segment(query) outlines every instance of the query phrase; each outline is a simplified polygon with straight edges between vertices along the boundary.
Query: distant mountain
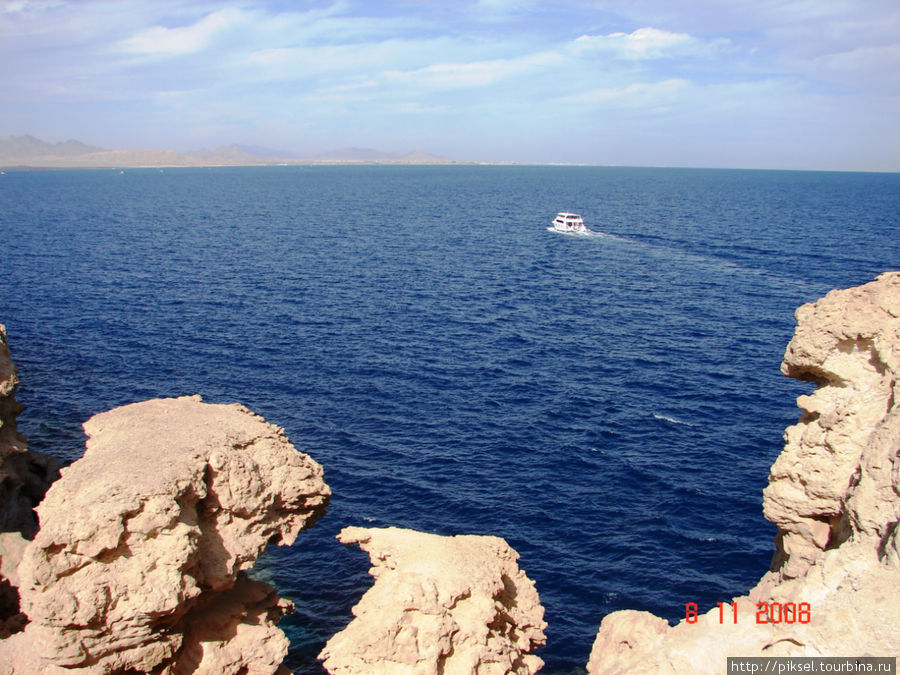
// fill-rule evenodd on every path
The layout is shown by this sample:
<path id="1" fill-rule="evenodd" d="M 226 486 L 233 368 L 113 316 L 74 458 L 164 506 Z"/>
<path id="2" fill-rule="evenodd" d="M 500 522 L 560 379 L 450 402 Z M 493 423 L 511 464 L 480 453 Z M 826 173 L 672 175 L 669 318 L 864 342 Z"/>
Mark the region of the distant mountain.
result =
<path id="1" fill-rule="evenodd" d="M 414 151 L 402 155 L 395 160 L 396 161 L 406 163 L 453 163 L 453 160 L 451 160 L 420 151 Z"/>
<path id="2" fill-rule="evenodd" d="M 73 140 L 52 144 L 28 135 L 20 137 L 11 136 L 4 140 L 0 140 L 0 158 L 28 158 L 45 156 L 62 157 L 70 157 L 104 151 L 103 148 L 87 145 L 79 141 Z"/>
<path id="3" fill-rule="evenodd" d="M 0 140 L 0 167 L 112 167 L 117 168 L 167 166 L 202 166 L 292 164 L 309 163 L 412 163 L 419 164 L 452 163 L 452 161 L 419 151 L 404 154 L 388 153 L 370 149 L 349 148 L 304 158 L 284 152 L 260 147 L 235 144 L 185 153 L 180 153 L 170 150 L 109 150 L 72 140 L 54 144 L 27 135 Z"/>

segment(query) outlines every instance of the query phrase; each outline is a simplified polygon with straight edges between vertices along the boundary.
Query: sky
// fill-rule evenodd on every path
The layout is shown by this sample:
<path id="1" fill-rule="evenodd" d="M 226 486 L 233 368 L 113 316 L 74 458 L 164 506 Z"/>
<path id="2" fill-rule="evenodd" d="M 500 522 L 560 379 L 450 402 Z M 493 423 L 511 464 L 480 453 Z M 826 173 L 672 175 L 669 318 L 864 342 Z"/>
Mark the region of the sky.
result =
<path id="1" fill-rule="evenodd" d="M 258 0 L 254 2 L 189 0 L 0 0 L 0 138 L 30 134 L 50 142 L 74 139 L 106 148 L 195 150 L 237 143 L 309 155 L 350 146 L 392 152 L 422 151 L 462 161 L 900 171 L 900 3 L 895 0 L 475 0 Z"/>

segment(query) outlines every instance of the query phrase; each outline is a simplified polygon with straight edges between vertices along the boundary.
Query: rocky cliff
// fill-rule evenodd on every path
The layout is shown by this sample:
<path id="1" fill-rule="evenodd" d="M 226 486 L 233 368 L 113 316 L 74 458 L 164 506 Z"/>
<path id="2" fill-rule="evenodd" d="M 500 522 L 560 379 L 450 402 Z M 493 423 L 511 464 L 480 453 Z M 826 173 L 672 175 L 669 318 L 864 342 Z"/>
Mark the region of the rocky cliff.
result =
<path id="1" fill-rule="evenodd" d="M 30 621 L 23 630 L 0 643 L 0 673 L 64 672 L 276 673 L 287 650 L 287 640 L 274 624 L 291 606 L 266 585 L 249 579 L 245 574 L 269 542 L 288 545 L 324 513 L 330 496 L 320 465 L 294 449 L 282 431 L 238 404 L 210 405 L 193 396 L 132 404 L 94 416 L 83 425 L 88 437 L 85 455 L 63 471 L 38 508 L 42 528 L 25 550 L 17 571 L 22 608 Z"/>
<path id="2" fill-rule="evenodd" d="M 779 527 L 772 569 L 746 597 L 721 600 L 732 603 L 672 626 L 646 612 L 626 611 L 610 614 L 601 623 L 588 666 L 589 673 L 720 673 L 728 656 L 892 656 L 900 653 L 900 607 L 895 590 L 900 580 L 900 359 L 900 272 L 890 272 L 863 286 L 831 292 L 817 302 L 800 307 L 796 314 L 798 324 L 781 366 L 786 375 L 818 384 L 815 393 L 797 399 L 801 412 L 798 424 L 786 429 L 784 450 L 772 466 L 763 502 L 764 515 Z"/>
<path id="3" fill-rule="evenodd" d="M 364 673 L 434 675 L 453 673 L 479 675 L 532 674 L 544 664 L 532 651 L 545 643 L 543 609 L 532 581 L 517 566 L 518 555 L 502 538 L 486 536 L 440 536 L 395 528 L 371 529 L 348 527 L 341 531 L 338 539 L 345 544 L 357 544 L 370 555 L 375 583 L 353 609 L 354 621 L 330 640 L 320 655 L 327 670 L 335 675 Z"/>

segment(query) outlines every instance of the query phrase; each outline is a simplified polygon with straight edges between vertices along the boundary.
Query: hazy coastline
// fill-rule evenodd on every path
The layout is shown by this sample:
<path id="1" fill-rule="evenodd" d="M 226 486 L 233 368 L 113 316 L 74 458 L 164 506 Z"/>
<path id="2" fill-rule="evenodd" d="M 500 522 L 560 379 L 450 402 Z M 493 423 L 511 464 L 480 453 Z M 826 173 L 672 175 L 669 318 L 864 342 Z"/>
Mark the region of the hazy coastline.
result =
<path id="1" fill-rule="evenodd" d="M 29 135 L 19 137 L 12 136 L 0 141 L 0 168 L 5 170 L 22 169 L 60 169 L 83 168 L 108 169 L 239 166 L 383 164 L 414 164 L 418 165 L 441 164 L 468 164 L 472 163 L 437 156 L 424 152 L 391 153 L 363 148 L 347 148 L 324 153 L 292 157 L 280 151 L 237 145 L 221 146 L 212 150 L 204 149 L 184 153 L 173 150 L 107 149 L 89 145 L 76 140 L 54 143 L 50 143 Z"/>

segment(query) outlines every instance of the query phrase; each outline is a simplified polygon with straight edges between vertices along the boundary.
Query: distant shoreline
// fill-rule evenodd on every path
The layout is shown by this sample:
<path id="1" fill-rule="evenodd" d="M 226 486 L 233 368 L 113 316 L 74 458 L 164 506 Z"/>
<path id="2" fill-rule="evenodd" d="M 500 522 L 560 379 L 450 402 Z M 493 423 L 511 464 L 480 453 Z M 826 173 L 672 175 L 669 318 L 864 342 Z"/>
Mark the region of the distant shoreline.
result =
<path id="1" fill-rule="evenodd" d="M 320 154 L 285 153 L 279 150 L 238 145 L 220 146 L 216 148 L 185 152 L 163 149 L 109 149 L 89 145 L 73 139 L 64 142 L 50 143 L 27 134 L 19 137 L 12 136 L 0 140 L 0 169 L 107 169 L 150 168 L 303 165 L 334 164 L 383 164 L 436 165 L 466 163 L 417 150 L 404 153 L 392 153 L 366 148 L 346 148 Z"/>
<path id="2" fill-rule="evenodd" d="M 499 161 L 468 161 L 452 160 L 428 162 L 411 162 L 380 160 L 303 160 L 272 162 L 208 163 L 108 165 L 62 164 L 43 164 L 7 163 L 0 157 L 0 172 L 41 171 L 62 171 L 66 170 L 91 171 L 160 170 L 164 169 L 297 167 L 378 166 L 433 167 L 444 166 L 473 167 L 477 166 L 494 167 L 596 168 L 617 169 L 661 169 L 703 171 L 735 171 L 803 173 L 837 173 L 898 175 L 899 171 L 878 171 L 831 169 L 728 167 L 660 166 L 638 165 L 571 163 L 550 163 Z"/>
<path id="3" fill-rule="evenodd" d="M 0 171 L 74 169 L 116 170 L 137 169 L 305 166 L 509 166 L 639 168 L 754 171 L 786 171 L 895 174 L 899 171 L 859 170 L 835 168 L 794 168 L 714 166 L 655 165 L 572 162 L 484 161 L 451 159 L 420 151 L 403 153 L 387 152 L 364 148 L 346 148 L 325 153 L 302 156 L 269 148 L 233 145 L 187 152 L 171 150 L 111 150 L 72 140 L 50 143 L 29 135 L 0 139 Z"/>
<path id="4" fill-rule="evenodd" d="M 197 163 L 121 164 L 41 163 L 7 163 L 0 159 L 0 170 L 7 171 L 48 170 L 94 170 L 161 169 L 199 168 L 283 167 L 300 166 L 348 166 L 352 165 L 367 166 L 446 166 L 459 165 L 463 166 L 484 165 L 520 165 L 514 162 L 479 162 L 453 161 L 431 162 L 411 162 L 364 160 L 300 160 L 289 162 L 283 162 Z"/>

